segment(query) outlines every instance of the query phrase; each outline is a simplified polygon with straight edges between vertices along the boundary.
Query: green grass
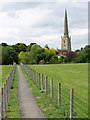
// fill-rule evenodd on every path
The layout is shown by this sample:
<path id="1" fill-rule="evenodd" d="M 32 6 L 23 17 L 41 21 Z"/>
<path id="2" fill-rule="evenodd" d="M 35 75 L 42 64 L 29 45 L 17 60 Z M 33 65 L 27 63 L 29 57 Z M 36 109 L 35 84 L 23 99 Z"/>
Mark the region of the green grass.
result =
<path id="1" fill-rule="evenodd" d="M 54 82 L 53 83 L 54 93 L 54 97 L 53 101 L 56 102 L 57 98 L 58 82 L 60 82 L 62 87 L 61 90 L 61 103 L 63 108 L 60 108 L 65 111 L 65 116 L 69 117 L 70 109 L 70 88 L 74 88 L 74 117 L 77 118 L 75 117 L 82 118 L 87 118 L 88 112 L 88 65 L 87 63 L 84 63 L 80 64 L 59 64 L 43 65 L 29 65 L 27 66 L 35 70 L 36 70 L 36 71 L 44 74 L 44 81 L 45 79 L 45 75 L 49 76 L 48 77 L 48 86 L 50 86 L 50 78 L 53 78 Z M 56 105 L 57 107 L 57 102 Z"/>
<path id="2" fill-rule="evenodd" d="M 11 87 L 11 92 L 9 101 L 8 106 L 7 114 L 7 118 L 20 118 L 21 114 L 20 115 L 20 110 L 19 105 L 17 93 L 18 83 L 18 78 L 17 67 L 15 67 L 15 71 L 13 81 Z"/>
<path id="3" fill-rule="evenodd" d="M 56 105 L 53 101 L 50 96 L 49 96 L 43 92 L 42 92 L 38 86 L 38 84 L 37 86 L 35 82 L 33 82 L 33 81 L 30 77 L 26 72 L 22 66 L 21 65 L 21 70 L 22 70 L 26 78 L 29 85 L 29 87 L 36 99 L 38 104 L 48 118 L 66 118 L 65 114 L 66 113 L 57 106 Z"/>
<path id="4" fill-rule="evenodd" d="M 69 88 L 74 88 L 75 90 L 75 94 L 83 99 L 87 102 L 88 102 L 88 64 L 86 63 L 82 64 L 60 64 L 44 65 L 27 65 L 31 68 L 32 68 L 37 71 L 44 74 L 45 76 L 46 74 L 49 78 L 53 78 L 55 82 L 55 85 L 57 88 L 58 82 L 61 82 L 61 85 L 66 88 L 71 89 Z"/>
<path id="5" fill-rule="evenodd" d="M 0 88 L 5 81 L 13 68 L 13 65 L 1 65 L 0 68 Z"/>

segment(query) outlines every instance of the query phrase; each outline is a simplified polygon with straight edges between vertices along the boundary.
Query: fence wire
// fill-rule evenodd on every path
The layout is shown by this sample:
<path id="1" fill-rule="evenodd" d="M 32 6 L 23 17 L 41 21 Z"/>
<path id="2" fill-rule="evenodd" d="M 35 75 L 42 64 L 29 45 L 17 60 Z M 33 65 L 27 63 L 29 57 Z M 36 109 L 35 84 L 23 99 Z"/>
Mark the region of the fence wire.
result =
<path id="1" fill-rule="evenodd" d="M 0 104 L 1 102 L 0 107 L 0 119 L 2 119 L 6 117 L 7 107 L 10 95 L 10 91 L 13 78 L 14 74 L 14 70 L 15 70 L 16 63 L 14 63 L 13 68 L 11 72 L 4 83 L 3 84 L 2 88 L 1 86 L 0 97 Z"/>
<path id="2" fill-rule="evenodd" d="M 66 88 L 63 87 L 61 83 L 60 90 L 58 93 L 58 83 L 56 86 L 56 83 L 53 79 L 53 90 L 51 88 L 52 84 L 51 86 L 51 78 L 49 76 L 43 75 L 43 79 L 42 76 L 42 75 L 43 74 L 39 73 L 31 68 L 30 68 L 25 65 L 21 63 L 21 64 L 33 80 L 33 81 L 37 83 L 40 89 L 42 90 L 42 86 L 43 88 L 43 92 L 44 90 L 46 94 L 52 97 L 53 103 L 56 103 L 54 104 L 58 107 L 60 107 L 60 108 L 63 112 L 65 117 L 68 118 L 70 118 L 72 112 L 73 119 L 74 118 L 88 118 L 88 103 L 79 97 L 74 93 L 73 94 L 73 100 L 71 98 L 70 89 Z M 71 105 L 71 104 L 71 99 L 73 102 L 73 105 Z M 54 96 L 52 96 L 50 95 L 52 94 Z M 51 93 L 51 89 L 52 91 L 52 93 Z M 69 107 L 72 106 L 72 108 Z M 47 78 L 47 83 L 46 81 Z"/>

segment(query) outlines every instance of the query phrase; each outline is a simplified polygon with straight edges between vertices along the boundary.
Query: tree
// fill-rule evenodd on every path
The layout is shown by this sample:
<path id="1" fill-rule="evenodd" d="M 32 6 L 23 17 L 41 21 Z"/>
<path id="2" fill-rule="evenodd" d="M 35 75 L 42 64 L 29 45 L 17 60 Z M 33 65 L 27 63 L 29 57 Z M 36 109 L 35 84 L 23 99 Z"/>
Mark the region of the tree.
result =
<path id="1" fill-rule="evenodd" d="M 8 46 L 6 47 L 1 48 L 3 49 L 2 54 L 2 64 L 4 64 L 8 65 L 9 64 L 13 64 L 13 61 L 17 63 L 18 63 L 18 55 L 13 48 L 14 47 Z"/>
<path id="2" fill-rule="evenodd" d="M 57 55 L 53 55 L 51 59 L 50 60 L 50 64 L 54 64 L 58 63 L 58 59 Z"/>
<path id="3" fill-rule="evenodd" d="M 0 66 L 2 63 L 2 45 L 0 45 Z"/>
<path id="4" fill-rule="evenodd" d="M 8 45 L 9 44 L 5 43 L 0 44 L 5 47 L 8 46 Z"/>
<path id="5" fill-rule="evenodd" d="M 36 64 L 37 63 L 40 61 L 38 60 L 40 57 L 40 54 L 44 53 L 45 49 L 44 51 L 44 47 L 43 49 L 40 45 L 37 44 L 33 44 L 35 45 L 32 45 L 30 53 L 31 58 L 31 62 Z M 41 60 L 42 59 L 40 59 L 40 60 Z"/>
<path id="6" fill-rule="evenodd" d="M 32 44 L 28 45 L 27 49 L 28 53 L 31 49 L 32 45 L 37 44 L 35 43 L 30 43 Z"/>
<path id="7" fill-rule="evenodd" d="M 22 51 L 26 52 L 27 51 L 27 47 L 26 44 L 22 43 L 17 43 L 17 44 L 12 46 L 17 53 L 20 53 Z"/>
<path id="8" fill-rule="evenodd" d="M 59 59 L 59 63 L 63 63 L 65 59 L 65 56 L 63 55 L 61 55 Z"/>
<path id="9" fill-rule="evenodd" d="M 77 56 L 75 60 L 74 58 L 74 62 L 79 63 L 81 63 L 90 62 L 90 45 L 86 45 L 83 49 L 82 47 L 80 51 L 79 51 Z"/>
<path id="10" fill-rule="evenodd" d="M 47 44 L 43 47 L 49 49 L 48 44 Z"/>

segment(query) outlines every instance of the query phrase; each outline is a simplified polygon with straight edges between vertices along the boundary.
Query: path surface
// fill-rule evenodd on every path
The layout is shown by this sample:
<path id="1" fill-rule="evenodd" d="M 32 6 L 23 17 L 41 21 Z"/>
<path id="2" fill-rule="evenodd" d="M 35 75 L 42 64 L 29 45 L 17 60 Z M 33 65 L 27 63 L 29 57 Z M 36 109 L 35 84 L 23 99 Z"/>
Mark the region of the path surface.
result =
<path id="1" fill-rule="evenodd" d="M 18 92 L 18 94 L 20 107 L 22 114 L 23 114 L 25 115 L 21 118 L 46 118 L 42 111 L 39 107 L 36 101 L 34 96 L 32 94 L 28 86 L 28 82 L 27 84 L 26 79 L 22 71 L 21 70 L 20 66 L 18 64 L 17 67 L 19 79 Z"/>

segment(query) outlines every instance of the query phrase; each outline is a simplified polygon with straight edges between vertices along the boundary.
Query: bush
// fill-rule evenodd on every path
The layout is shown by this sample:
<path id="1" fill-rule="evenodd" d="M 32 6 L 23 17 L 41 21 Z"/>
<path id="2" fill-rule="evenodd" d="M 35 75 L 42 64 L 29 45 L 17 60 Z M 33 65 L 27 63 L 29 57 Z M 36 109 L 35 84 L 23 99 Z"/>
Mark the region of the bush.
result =
<path id="1" fill-rule="evenodd" d="M 44 60 L 40 60 L 39 64 L 45 64 L 45 60 L 43 59 Z"/>

